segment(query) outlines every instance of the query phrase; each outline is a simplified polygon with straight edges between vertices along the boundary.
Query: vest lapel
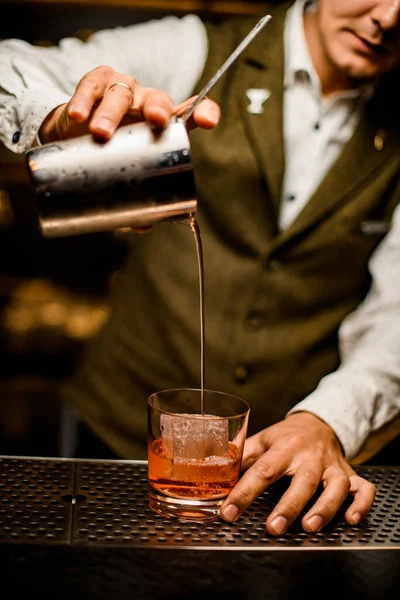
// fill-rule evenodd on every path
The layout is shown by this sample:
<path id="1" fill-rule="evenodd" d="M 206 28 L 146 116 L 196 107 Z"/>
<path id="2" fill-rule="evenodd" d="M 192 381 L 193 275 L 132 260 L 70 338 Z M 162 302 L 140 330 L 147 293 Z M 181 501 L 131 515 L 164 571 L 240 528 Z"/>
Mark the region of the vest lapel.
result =
<path id="1" fill-rule="evenodd" d="M 271 202 L 271 208 L 276 224 L 279 207 L 284 167 L 283 125 L 283 86 L 284 64 L 283 33 L 286 10 L 280 10 L 275 13 L 272 20 L 245 51 L 238 67 L 239 71 L 238 78 L 240 85 L 238 92 L 239 111 L 243 120 L 246 133 L 253 148 L 261 169 L 268 183 Z M 269 95 L 268 99 L 263 103 L 263 112 L 259 114 L 253 114 L 248 111 L 250 102 L 245 92 L 251 88 L 266 90 Z M 275 40 L 274 44 L 269 40 Z"/>
<path id="2" fill-rule="evenodd" d="M 396 119 L 395 114 L 388 107 L 382 90 L 365 108 L 365 114 L 354 134 L 345 147 L 341 155 L 291 226 L 274 239 L 271 249 L 272 251 L 318 223 L 349 200 L 354 192 L 362 186 L 367 186 L 369 178 L 374 177 L 374 173 L 386 162 L 391 162 L 400 158 L 400 141 L 398 132 L 392 127 Z"/>

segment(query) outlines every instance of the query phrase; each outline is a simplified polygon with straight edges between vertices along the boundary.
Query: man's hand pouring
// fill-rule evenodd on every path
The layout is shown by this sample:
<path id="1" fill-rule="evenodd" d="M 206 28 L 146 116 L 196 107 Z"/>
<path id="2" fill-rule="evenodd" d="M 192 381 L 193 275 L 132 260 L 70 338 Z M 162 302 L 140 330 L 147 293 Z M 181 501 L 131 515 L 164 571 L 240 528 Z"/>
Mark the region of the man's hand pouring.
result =
<path id="1" fill-rule="evenodd" d="M 77 137 L 90 133 L 98 140 L 106 143 L 120 126 L 146 121 L 156 133 L 162 131 L 167 125 L 173 116 L 181 117 L 194 101 L 193 97 L 178 105 L 174 105 L 173 100 L 166 92 L 140 86 L 134 77 L 121 74 L 107 66 L 99 66 L 83 76 L 69 102 L 57 107 L 46 117 L 39 131 L 39 139 L 42 144 Z M 218 124 L 220 117 L 219 105 L 206 97 L 199 104 L 186 124 L 188 131 L 198 127 L 205 129 L 212 129 Z M 152 229 L 152 226 L 135 228 L 136 233 L 144 233 Z"/>
<path id="2" fill-rule="evenodd" d="M 165 92 L 140 86 L 134 78 L 117 72 L 109 66 L 102 66 L 94 69 L 82 77 L 73 95 L 68 103 L 58 106 L 46 117 L 39 131 L 40 142 L 45 143 L 72 138 L 89 133 L 101 141 L 108 141 L 119 126 L 146 120 L 153 129 L 162 131 L 173 116 L 182 116 L 189 105 L 193 102 L 192 98 L 174 107 L 173 101 Z M 220 117 L 220 110 L 217 104 L 206 97 L 197 107 L 187 124 L 188 130 L 198 127 L 211 130 L 217 125 Z"/>

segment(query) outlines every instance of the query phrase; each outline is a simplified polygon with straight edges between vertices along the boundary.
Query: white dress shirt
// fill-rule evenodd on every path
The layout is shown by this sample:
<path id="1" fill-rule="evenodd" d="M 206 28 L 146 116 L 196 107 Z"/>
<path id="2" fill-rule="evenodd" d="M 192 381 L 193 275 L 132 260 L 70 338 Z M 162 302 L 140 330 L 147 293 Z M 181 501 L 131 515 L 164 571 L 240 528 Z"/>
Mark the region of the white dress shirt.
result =
<path id="1" fill-rule="evenodd" d="M 120 72 L 134 75 L 141 85 L 165 90 L 177 104 L 190 96 L 204 68 L 208 50 L 206 30 L 200 19 L 192 14 L 182 18 L 169 17 L 142 24 L 96 32 L 86 43 L 73 38 L 64 39 L 57 47 L 45 48 L 33 47 L 20 40 L 5 40 L 0 43 L 0 138 L 6 147 L 17 153 L 23 153 L 32 146 L 40 126 L 46 115 L 57 106 L 68 101 L 81 77 L 96 66 L 107 64 Z M 306 410 L 315 414 L 330 425 L 338 437 L 349 460 L 357 454 L 368 436 L 400 413 L 400 206 L 395 212 L 391 229 L 372 256 L 369 265 L 373 280 L 372 287 L 365 301 L 343 322 L 339 332 L 340 368 L 322 379 L 315 391 L 290 411 Z M 285 49 L 286 63 L 284 109 L 284 130 L 287 166 L 284 178 L 280 216 L 280 227 L 285 229 L 295 219 L 353 131 L 362 114 L 363 103 L 371 92 L 370 86 L 358 92 L 346 92 L 327 99 L 321 97 L 318 79 L 309 56 L 302 27 L 302 15 L 306 0 L 298 0 L 288 14 L 285 33 Z"/>
<path id="2" fill-rule="evenodd" d="M 325 99 L 322 95 L 319 78 L 315 70 L 308 50 L 303 27 L 303 10 L 312 10 L 315 3 L 305 0 L 298 0 L 288 12 L 285 25 L 284 38 L 285 51 L 284 112 L 285 170 L 283 181 L 281 206 L 279 224 L 281 229 L 287 228 L 305 205 L 353 133 L 361 117 L 364 104 L 373 92 L 373 85 L 364 85 L 360 90 L 348 90 L 337 92 Z"/>

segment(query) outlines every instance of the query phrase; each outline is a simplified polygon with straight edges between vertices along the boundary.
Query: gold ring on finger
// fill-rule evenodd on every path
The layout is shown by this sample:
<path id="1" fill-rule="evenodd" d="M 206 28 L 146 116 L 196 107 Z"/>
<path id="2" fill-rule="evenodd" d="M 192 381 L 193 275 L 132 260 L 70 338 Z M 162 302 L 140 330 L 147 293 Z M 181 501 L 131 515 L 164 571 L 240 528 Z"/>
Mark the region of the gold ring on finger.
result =
<path id="1" fill-rule="evenodd" d="M 132 108 L 133 104 L 134 97 L 134 93 L 131 87 L 127 84 L 123 82 L 116 82 L 109 87 L 107 91 L 109 91 L 113 88 L 117 86 L 119 86 L 123 87 L 131 92 L 132 97 L 131 100 L 131 104 L 129 108 Z"/>

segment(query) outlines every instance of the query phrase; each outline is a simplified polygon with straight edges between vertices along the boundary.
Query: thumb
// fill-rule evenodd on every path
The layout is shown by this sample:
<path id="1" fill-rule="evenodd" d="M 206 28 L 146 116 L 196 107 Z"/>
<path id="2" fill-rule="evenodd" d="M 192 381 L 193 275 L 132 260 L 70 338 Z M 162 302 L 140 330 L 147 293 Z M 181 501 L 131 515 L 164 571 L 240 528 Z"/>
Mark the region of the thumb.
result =
<path id="1" fill-rule="evenodd" d="M 62 128 L 63 128 L 61 124 L 63 118 L 68 119 L 66 112 L 67 104 L 62 104 L 57 107 L 50 112 L 46 117 L 43 122 L 39 130 L 39 139 L 43 144 L 56 141 L 63 139 Z"/>
<path id="2" fill-rule="evenodd" d="M 246 470 L 252 466 L 270 447 L 270 442 L 268 438 L 268 429 L 266 429 L 250 437 L 246 440 L 243 453 L 242 464 L 242 470 Z"/>

